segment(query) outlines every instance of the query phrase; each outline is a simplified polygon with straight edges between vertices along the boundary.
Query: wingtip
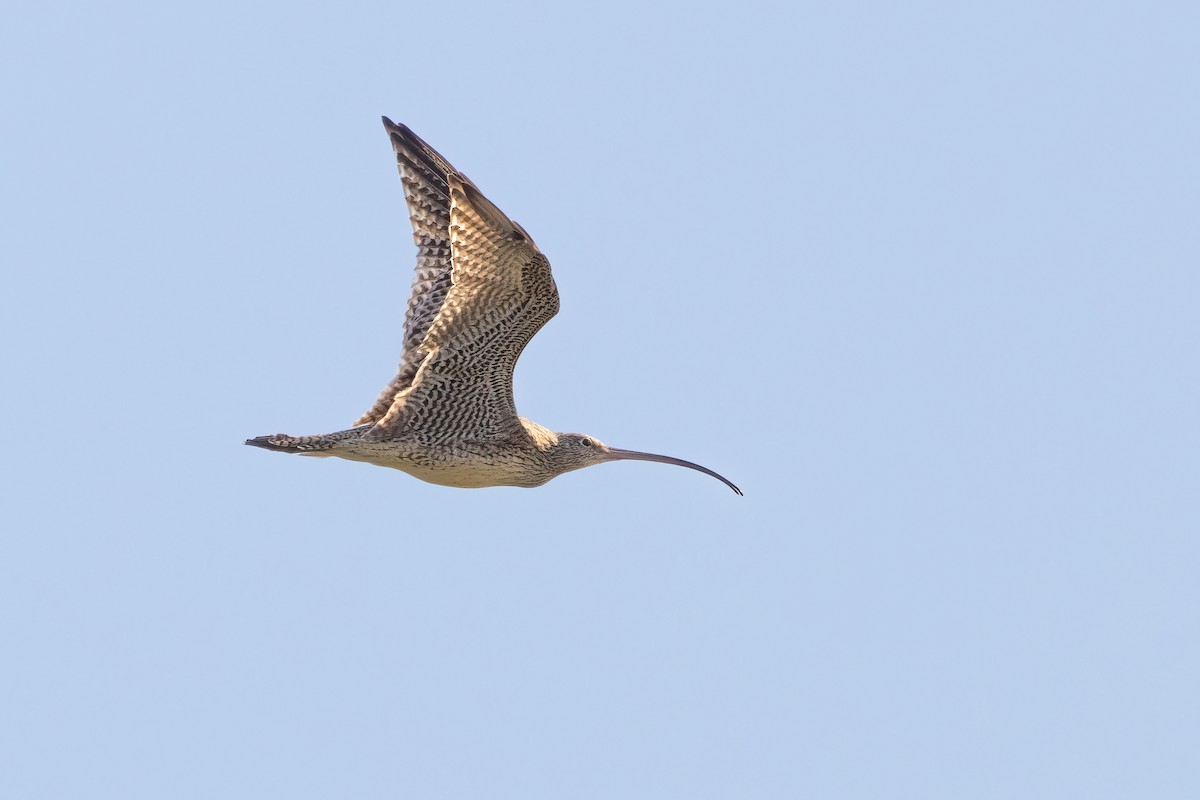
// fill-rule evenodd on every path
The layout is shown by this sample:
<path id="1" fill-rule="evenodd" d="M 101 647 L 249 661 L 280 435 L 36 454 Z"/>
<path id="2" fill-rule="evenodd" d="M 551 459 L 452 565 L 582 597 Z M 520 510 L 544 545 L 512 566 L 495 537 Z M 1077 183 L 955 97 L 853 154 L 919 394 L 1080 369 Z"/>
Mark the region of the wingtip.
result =
<path id="1" fill-rule="evenodd" d="M 404 125 L 393 122 L 388 116 L 382 116 L 382 121 L 385 128 L 390 134 L 398 135 L 404 137 L 408 137 L 412 136 L 412 131 Z"/>

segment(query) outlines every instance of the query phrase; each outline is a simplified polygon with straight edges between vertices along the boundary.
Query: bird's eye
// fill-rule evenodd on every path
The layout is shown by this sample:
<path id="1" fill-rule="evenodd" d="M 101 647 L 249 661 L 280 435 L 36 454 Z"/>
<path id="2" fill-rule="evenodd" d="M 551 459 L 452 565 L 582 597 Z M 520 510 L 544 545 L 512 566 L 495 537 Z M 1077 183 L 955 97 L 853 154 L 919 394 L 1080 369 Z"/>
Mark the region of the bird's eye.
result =
<path id="1" fill-rule="evenodd" d="M 589 438 L 585 437 L 580 440 L 580 444 L 586 447 L 590 447 L 593 445 L 593 441 Z"/>

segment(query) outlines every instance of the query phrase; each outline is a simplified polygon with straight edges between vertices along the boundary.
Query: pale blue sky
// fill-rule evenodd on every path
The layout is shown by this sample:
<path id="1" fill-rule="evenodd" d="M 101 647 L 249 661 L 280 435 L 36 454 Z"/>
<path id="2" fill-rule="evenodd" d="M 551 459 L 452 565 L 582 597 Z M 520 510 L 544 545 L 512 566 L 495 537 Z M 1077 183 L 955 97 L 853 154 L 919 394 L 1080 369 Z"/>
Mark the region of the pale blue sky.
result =
<path id="1" fill-rule="evenodd" d="M 324 10 L 292 4 L 66 4 L 13 9 L 0 30 L 4 253 L 4 533 L 0 543 L 0 796 L 7 798 L 942 798 L 1194 798 L 1200 795 L 1200 424 L 1200 157 L 1200 11 L 1186 3 L 736 3 L 723 10 L 649 4 L 362 4 Z M 413 253 L 382 113 L 413 126 L 530 231 L 553 262 L 563 310 L 533 342 L 516 374 L 518 409 L 546 426 L 700 461 L 742 485 L 744 499 L 696 472 L 633 462 L 575 472 L 538 489 L 451 490 L 357 463 L 289 458 L 241 446 L 249 435 L 337 430 L 362 412 L 394 370 Z"/>

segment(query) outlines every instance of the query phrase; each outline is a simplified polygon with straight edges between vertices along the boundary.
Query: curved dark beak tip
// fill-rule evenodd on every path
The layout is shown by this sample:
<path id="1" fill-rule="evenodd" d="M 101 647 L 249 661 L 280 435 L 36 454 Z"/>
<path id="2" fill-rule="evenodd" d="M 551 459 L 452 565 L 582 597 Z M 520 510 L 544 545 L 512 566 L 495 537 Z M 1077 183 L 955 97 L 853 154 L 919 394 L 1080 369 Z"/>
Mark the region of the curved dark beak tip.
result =
<path id="1" fill-rule="evenodd" d="M 740 488 L 724 477 L 714 471 L 695 463 L 674 457 L 610 447 L 607 451 L 614 460 L 638 460 L 672 464 L 685 467 L 708 474 L 727 485 L 739 496 L 745 496 Z"/>

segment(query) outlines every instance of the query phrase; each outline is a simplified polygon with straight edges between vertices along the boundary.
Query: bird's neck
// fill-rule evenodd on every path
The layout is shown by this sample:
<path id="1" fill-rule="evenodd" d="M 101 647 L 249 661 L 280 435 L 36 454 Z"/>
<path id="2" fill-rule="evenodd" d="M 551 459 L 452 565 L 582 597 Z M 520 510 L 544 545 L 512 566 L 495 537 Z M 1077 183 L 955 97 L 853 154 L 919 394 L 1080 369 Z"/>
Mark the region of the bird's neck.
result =
<path id="1" fill-rule="evenodd" d="M 520 422 L 537 449 L 544 451 L 551 449 L 558 443 L 558 434 L 538 424 L 521 417 Z"/>

